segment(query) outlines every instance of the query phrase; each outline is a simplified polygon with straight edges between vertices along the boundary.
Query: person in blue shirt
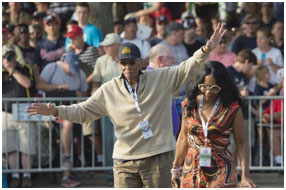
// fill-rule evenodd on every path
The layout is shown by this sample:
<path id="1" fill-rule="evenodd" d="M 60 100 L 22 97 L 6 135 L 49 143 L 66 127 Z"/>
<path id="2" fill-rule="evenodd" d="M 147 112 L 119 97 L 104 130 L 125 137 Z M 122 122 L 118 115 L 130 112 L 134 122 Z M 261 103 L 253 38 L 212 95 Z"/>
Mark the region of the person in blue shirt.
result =
<path id="1" fill-rule="evenodd" d="M 249 50 L 253 49 L 257 47 L 256 40 L 256 31 L 258 30 L 260 23 L 259 18 L 257 15 L 251 14 L 247 14 L 244 19 L 243 24 L 244 26 L 245 24 L 245 34 L 237 38 L 234 42 L 232 48 L 232 52 L 236 54 L 238 54 L 241 50 L 245 49 L 249 49 Z"/>
<path id="2" fill-rule="evenodd" d="M 80 2 L 82 3 L 77 3 L 75 11 L 75 14 L 77 18 L 78 24 L 83 30 L 84 36 L 84 40 L 87 44 L 95 47 L 98 48 L 100 55 L 102 55 L 104 51 L 99 45 L 103 40 L 103 36 L 101 31 L 99 28 L 92 24 L 90 24 L 88 20 L 90 15 L 90 9 L 88 3 L 84 2 Z M 68 38 L 66 38 L 65 45 L 65 49 L 68 50 L 68 46 L 70 43 L 70 39 Z"/>

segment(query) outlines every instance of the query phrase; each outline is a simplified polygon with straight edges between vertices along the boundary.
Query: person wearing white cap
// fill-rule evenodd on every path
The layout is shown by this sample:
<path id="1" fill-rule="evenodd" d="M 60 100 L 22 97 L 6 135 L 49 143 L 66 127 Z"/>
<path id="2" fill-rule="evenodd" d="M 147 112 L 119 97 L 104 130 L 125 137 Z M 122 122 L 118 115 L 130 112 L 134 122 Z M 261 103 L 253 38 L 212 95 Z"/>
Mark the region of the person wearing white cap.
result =
<path id="1" fill-rule="evenodd" d="M 93 74 L 92 92 L 90 93 L 92 94 L 103 84 L 109 81 L 113 78 L 119 76 L 121 73 L 121 71 L 118 63 L 117 63 L 119 47 L 121 40 L 121 39 L 118 34 L 112 33 L 110 33 L 105 36 L 104 42 L 103 40 L 99 45 L 103 48 L 106 53 L 97 59 L 96 63 L 94 67 Z M 94 143 L 95 149 L 97 156 L 97 163 L 100 165 L 102 162 L 102 145 L 99 120 L 98 119 L 95 123 L 95 130 Z M 88 135 L 92 134 L 92 126 L 84 123 L 83 127 L 83 131 L 84 135 Z M 113 130 L 108 132 L 113 134 Z M 93 141 L 92 136 L 90 136 L 91 140 Z"/>
<path id="2" fill-rule="evenodd" d="M 111 33 L 107 34 L 103 42 L 99 43 L 104 49 L 106 53 L 106 54 L 98 58 L 95 65 L 93 73 L 94 74 L 93 83 L 93 88 L 92 92 L 94 92 L 101 85 L 109 81 L 113 78 L 118 76 L 122 73 L 121 72 L 118 62 L 117 64 L 119 46 L 121 42 L 121 40 L 120 36 L 114 33 Z"/>

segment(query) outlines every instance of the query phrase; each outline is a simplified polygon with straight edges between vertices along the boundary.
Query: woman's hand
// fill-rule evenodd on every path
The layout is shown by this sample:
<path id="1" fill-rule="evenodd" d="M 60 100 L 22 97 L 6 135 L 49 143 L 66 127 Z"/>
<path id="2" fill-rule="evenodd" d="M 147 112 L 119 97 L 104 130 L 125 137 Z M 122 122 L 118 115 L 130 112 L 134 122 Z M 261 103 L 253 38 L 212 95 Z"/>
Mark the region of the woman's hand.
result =
<path id="1" fill-rule="evenodd" d="M 177 173 L 173 173 L 171 179 L 171 184 L 173 188 L 179 188 L 180 186 L 180 177 L 179 179 L 180 175 Z"/>
<path id="2" fill-rule="evenodd" d="M 248 177 L 244 176 L 242 176 L 240 186 L 241 187 L 256 188 L 257 188 L 256 184 Z"/>

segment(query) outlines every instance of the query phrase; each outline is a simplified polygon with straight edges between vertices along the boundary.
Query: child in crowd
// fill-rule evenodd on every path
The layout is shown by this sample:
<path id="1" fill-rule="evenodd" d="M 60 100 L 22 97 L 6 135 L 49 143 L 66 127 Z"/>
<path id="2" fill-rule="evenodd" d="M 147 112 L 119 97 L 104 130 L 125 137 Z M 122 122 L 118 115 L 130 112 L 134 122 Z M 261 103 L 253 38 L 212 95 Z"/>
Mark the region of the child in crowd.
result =
<path id="1" fill-rule="evenodd" d="M 275 89 L 273 88 L 274 86 L 269 82 L 270 78 L 270 73 L 269 68 L 263 65 L 259 65 L 261 66 L 258 66 L 255 72 L 256 83 L 254 91 L 254 95 L 257 96 L 270 96 L 270 94 L 272 94 Z M 262 109 L 265 110 L 269 105 L 269 101 L 263 100 L 261 101 L 262 107 Z M 257 109 L 259 109 L 258 101 L 254 104 L 256 104 Z"/>
<path id="2" fill-rule="evenodd" d="M 271 40 L 272 38 L 270 30 L 267 28 L 259 28 L 257 32 L 257 48 L 253 49 L 252 51 L 256 56 L 258 60 L 258 64 L 260 65 L 264 65 L 268 67 L 270 74 L 269 84 L 275 85 L 276 81 L 276 74 L 278 70 L 284 66 L 283 59 L 281 52 L 279 49 L 271 46 Z"/>

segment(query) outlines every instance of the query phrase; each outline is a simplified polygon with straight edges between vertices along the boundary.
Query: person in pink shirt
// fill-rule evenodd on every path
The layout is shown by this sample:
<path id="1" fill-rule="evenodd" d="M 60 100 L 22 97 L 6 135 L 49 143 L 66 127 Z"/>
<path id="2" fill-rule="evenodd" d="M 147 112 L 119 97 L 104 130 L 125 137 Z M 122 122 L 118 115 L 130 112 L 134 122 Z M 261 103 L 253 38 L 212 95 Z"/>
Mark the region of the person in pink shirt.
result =
<path id="1" fill-rule="evenodd" d="M 216 61 L 220 62 L 226 67 L 230 66 L 235 62 L 236 56 L 233 52 L 227 51 L 227 47 L 228 41 L 226 37 L 224 37 L 216 48 L 212 50 L 212 51 L 209 56 L 209 58 L 205 61 Z"/>

